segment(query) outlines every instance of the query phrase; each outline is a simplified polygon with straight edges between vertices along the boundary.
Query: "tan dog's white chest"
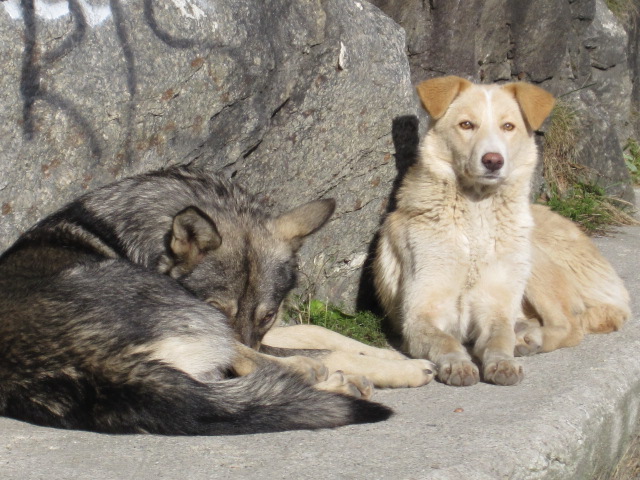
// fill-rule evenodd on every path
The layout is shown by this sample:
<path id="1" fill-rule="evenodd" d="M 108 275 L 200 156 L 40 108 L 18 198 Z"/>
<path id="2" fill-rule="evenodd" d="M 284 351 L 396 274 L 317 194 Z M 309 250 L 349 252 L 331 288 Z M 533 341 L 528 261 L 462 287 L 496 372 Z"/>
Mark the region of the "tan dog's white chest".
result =
<path id="1" fill-rule="evenodd" d="M 495 217 L 492 213 L 492 198 L 480 201 L 467 203 L 464 208 L 464 213 L 455 225 L 453 230 L 457 232 L 456 241 L 464 257 L 459 259 L 461 266 L 466 266 L 466 280 L 463 289 L 468 291 L 476 284 L 485 266 L 498 258 L 500 252 L 496 241 L 497 231 L 497 225 Z"/>
<path id="2" fill-rule="evenodd" d="M 450 285 L 450 295 L 455 295 L 456 313 L 455 317 L 442 318 L 438 325 L 442 330 L 464 341 L 470 337 L 474 324 L 472 314 L 475 304 L 483 296 L 477 292 L 490 283 L 501 283 L 517 289 L 522 289 L 528 275 L 530 259 L 529 234 L 531 227 L 531 220 L 527 207 L 520 210 L 513 205 L 508 209 L 504 209 L 504 199 L 493 196 L 475 201 L 463 196 L 440 203 L 448 206 L 435 217 L 421 219 L 421 234 L 414 239 L 416 243 L 421 243 L 420 248 L 410 249 L 417 268 L 417 276 L 427 275 L 432 276 L 434 271 L 442 271 L 442 282 Z"/>

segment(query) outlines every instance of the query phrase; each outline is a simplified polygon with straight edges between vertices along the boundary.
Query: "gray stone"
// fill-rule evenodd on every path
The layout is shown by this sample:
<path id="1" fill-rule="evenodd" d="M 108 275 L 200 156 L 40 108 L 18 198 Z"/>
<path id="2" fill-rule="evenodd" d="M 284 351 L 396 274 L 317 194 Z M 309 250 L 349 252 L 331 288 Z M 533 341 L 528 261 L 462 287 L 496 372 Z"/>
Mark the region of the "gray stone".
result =
<path id="1" fill-rule="evenodd" d="M 512 64 L 512 73 L 522 79 L 526 79 L 532 82 L 540 84 L 553 78 L 566 57 L 566 48 L 570 31 L 571 19 L 569 3 L 560 1 L 526 1 L 510 3 L 512 11 L 512 41 L 514 45 L 514 56 Z"/>
<path id="2" fill-rule="evenodd" d="M 473 0 L 462 8 L 455 1 L 381 0 L 372 1 L 398 22 L 406 32 L 369 2 L 350 0 L 161 0 L 90 2 L 76 0 L 54 3 L 37 0 L 4 0 L 0 5 L 1 65 L 0 126 L 0 248 L 5 248 L 28 226 L 81 193 L 127 175 L 172 164 L 194 162 L 239 180 L 278 211 L 317 197 L 332 196 L 339 202 L 335 217 L 302 251 L 302 288 L 318 298 L 330 300 L 347 308 L 371 306 L 372 290 L 365 270 L 379 220 L 392 203 L 387 200 L 404 168 L 414 159 L 417 140 L 427 124 L 411 84 L 444 73 L 487 82 L 522 78 L 537 82 L 575 105 L 582 119 L 583 163 L 597 169 L 603 184 L 629 200 L 632 196 L 619 148 L 630 129 L 631 76 L 635 63 L 625 55 L 625 46 L 638 36 L 627 36 L 601 0 L 550 1 Z"/>
<path id="3" fill-rule="evenodd" d="M 102 4 L 74 1 L 51 4 L 37 0 L 37 10 L 27 8 L 34 0 L 5 0 L 0 7 L 1 59 L 3 63 L 0 135 L 0 246 L 5 248 L 28 226 L 75 196 L 123 176 L 176 163 L 195 162 L 215 170 L 222 169 L 281 210 L 324 195 L 337 198 L 338 210 L 330 225 L 308 244 L 302 255 L 304 285 L 319 285 L 315 295 L 352 306 L 362 265 L 395 174 L 391 130 L 394 117 L 416 112 L 401 28 L 369 3 L 350 0 L 216 0 L 113 1 Z"/>
<path id="4" fill-rule="evenodd" d="M 633 98 L 639 97 L 637 57 L 630 61 L 627 55 L 627 35 L 622 24 L 609 10 L 603 0 L 524 0 L 516 2 L 505 0 L 473 1 L 461 9 L 456 2 L 409 0 L 370 0 L 401 24 L 407 30 L 407 49 L 414 83 L 443 74 L 454 74 L 477 81 L 490 82 L 523 79 L 543 86 L 560 98 L 569 101 L 581 118 L 579 162 L 594 169 L 601 184 L 607 186 L 609 193 L 633 200 L 633 191 L 621 151 L 630 136 L 635 136 L 632 122 L 639 124 L 637 115 L 639 100 L 632 112 L 632 87 L 636 89 Z M 593 94 L 585 96 L 580 93 L 584 89 Z"/>
<path id="5" fill-rule="evenodd" d="M 631 121 L 633 128 L 633 136 L 636 140 L 640 139 L 640 20 L 637 15 L 640 10 L 640 0 L 634 0 L 630 3 L 635 9 L 635 14 L 627 18 L 625 25 L 628 36 L 627 57 L 632 80 L 631 113 Z"/>
<path id="6" fill-rule="evenodd" d="M 593 85 L 596 100 L 608 114 L 612 125 L 621 145 L 624 146 L 633 133 L 630 122 L 631 108 L 631 93 L 632 87 L 631 74 L 627 60 L 627 35 L 621 23 L 606 6 L 603 2 L 597 0 L 594 19 L 586 31 L 583 44 L 590 56 L 591 75 L 589 80 Z"/>
<path id="7" fill-rule="evenodd" d="M 594 141 L 592 136 L 580 135 L 575 146 L 577 157 L 586 168 L 583 173 L 590 181 L 623 198 L 630 198 L 629 191 L 632 187 L 628 184 L 628 170 L 618 168 L 619 158 L 623 157 L 619 141 L 614 129 L 608 128 L 607 115 L 602 105 L 598 103 L 595 92 L 585 89 L 567 97 L 566 101 L 570 108 L 575 108 L 577 127 L 580 132 L 600 132 L 598 141 Z"/>

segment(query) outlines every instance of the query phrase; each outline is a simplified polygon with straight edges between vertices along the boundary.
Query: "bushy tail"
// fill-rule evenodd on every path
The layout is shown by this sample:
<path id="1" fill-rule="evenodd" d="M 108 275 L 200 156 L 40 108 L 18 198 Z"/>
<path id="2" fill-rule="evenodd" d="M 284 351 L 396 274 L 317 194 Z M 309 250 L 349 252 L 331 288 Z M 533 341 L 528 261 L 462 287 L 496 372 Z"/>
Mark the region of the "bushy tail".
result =
<path id="1" fill-rule="evenodd" d="M 209 435 L 269 432 L 299 429 L 330 428 L 349 424 L 377 422 L 387 419 L 392 413 L 390 409 L 380 404 L 332 393 L 316 390 L 305 383 L 297 376 L 270 364 L 247 376 L 208 383 L 199 382 L 180 371 L 168 366 L 147 364 L 148 372 L 143 375 L 137 374 L 135 380 L 122 383 L 102 382 L 94 378 L 50 377 L 13 389 L 11 393 L 4 396 L 4 415 L 47 426 L 115 433 L 138 433 L 143 432 L 173 435 Z"/>
<path id="2" fill-rule="evenodd" d="M 586 333 L 607 333 L 619 330 L 631 314 L 628 309 L 622 309 L 616 306 L 608 304 L 604 304 L 586 308 L 578 317 Z"/>

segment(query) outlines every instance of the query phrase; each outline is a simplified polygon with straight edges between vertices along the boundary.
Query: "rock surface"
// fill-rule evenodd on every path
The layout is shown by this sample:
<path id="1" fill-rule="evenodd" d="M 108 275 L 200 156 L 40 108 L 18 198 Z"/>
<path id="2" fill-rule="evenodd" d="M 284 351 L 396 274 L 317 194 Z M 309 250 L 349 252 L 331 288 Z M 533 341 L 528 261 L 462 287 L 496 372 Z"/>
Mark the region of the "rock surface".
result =
<path id="1" fill-rule="evenodd" d="M 473 0 L 463 5 L 458 2 L 410 0 L 370 0 L 404 27 L 407 33 L 407 49 L 413 83 L 444 74 L 455 74 L 475 81 L 490 82 L 520 79 L 535 83 L 550 91 L 573 108 L 579 118 L 578 145 L 579 163 L 594 169 L 590 177 L 612 193 L 632 201 L 633 192 L 621 151 L 630 137 L 639 138 L 640 123 L 632 112 L 632 81 L 638 78 L 637 53 L 637 11 L 628 14 L 636 17 L 629 21 L 631 38 L 627 34 L 622 24 L 606 6 L 604 0 L 525 0 L 514 2 L 507 0 Z M 639 97 L 637 80 L 633 98 Z"/>
<path id="2" fill-rule="evenodd" d="M 631 71 L 632 81 L 631 118 L 636 140 L 640 131 L 640 20 L 637 14 L 640 10 L 640 0 L 632 0 L 632 4 L 635 9 L 626 19 L 625 23 L 628 36 L 628 47 L 627 47 L 629 67 Z"/>
<path id="3" fill-rule="evenodd" d="M 347 0 L 218 0 L 205 0 L 87 3 L 75 0 L 54 5 L 38 0 L 4 0 L 0 7 L 1 60 L 3 65 L 0 134 L 0 246 L 6 249 L 24 228 L 81 193 L 127 175 L 175 163 L 194 162 L 225 171 L 281 210 L 318 197 L 336 197 L 339 206 L 331 224 L 306 245 L 303 255 L 304 284 L 319 286 L 313 294 L 345 304 L 355 297 L 361 267 L 380 218 L 395 173 L 391 132 L 394 117 L 416 113 L 402 29 L 370 3 Z"/>
<path id="4" fill-rule="evenodd" d="M 637 62 L 626 55 L 625 46 L 637 53 L 637 31 L 631 22 L 628 35 L 601 0 L 550 1 L 471 0 L 462 6 L 458 2 L 409 0 L 270 0 L 160 0 L 92 2 L 83 1 L 5 0 L 0 3 L 0 57 L 3 67 L 0 83 L 0 247 L 4 249 L 31 224 L 78 195 L 124 176 L 176 163 L 195 162 L 239 180 L 279 211 L 318 197 L 335 197 L 339 207 L 331 223 L 307 243 L 302 252 L 302 288 L 317 298 L 328 299 L 351 310 L 356 303 L 367 307 L 372 287 L 360 276 L 396 177 L 414 157 L 419 131 L 425 124 L 411 84 L 439 74 L 456 74 L 483 81 L 525 78 L 566 97 L 580 112 L 583 163 L 601 171 L 603 184 L 631 199 L 620 147 L 632 133 L 631 111 L 632 79 L 637 77 Z"/>

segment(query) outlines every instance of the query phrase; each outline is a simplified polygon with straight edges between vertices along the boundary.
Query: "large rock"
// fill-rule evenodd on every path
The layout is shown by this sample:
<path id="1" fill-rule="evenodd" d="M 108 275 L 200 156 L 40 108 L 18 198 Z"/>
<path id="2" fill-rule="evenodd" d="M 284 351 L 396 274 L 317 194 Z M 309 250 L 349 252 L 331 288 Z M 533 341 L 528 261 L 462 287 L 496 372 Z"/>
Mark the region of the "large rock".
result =
<path id="1" fill-rule="evenodd" d="M 443 74 L 455 74 L 477 81 L 490 82 L 522 79 L 541 85 L 569 104 L 580 118 L 577 149 L 580 163 L 594 169 L 591 178 L 606 187 L 611 193 L 632 201 L 633 193 L 621 149 L 630 137 L 639 134 L 633 130 L 632 93 L 632 79 L 636 77 L 635 94 L 640 99 L 637 60 L 627 61 L 627 35 L 621 23 L 606 6 L 604 0 L 472 0 L 463 6 L 459 2 L 410 0 L 370 0 L 401 24 L 407 32 L 407 50 L 414 83 Z M 637 52 L 637 30 L 629 46 L 630 52 Z M 585 89 L 593 95 L 583 95 Z"/>
<path id="2" fill-rule="evenodd" d="M 438 0 L 373 0 L 407 32 L 369 3 L 353 0 L 195 0 L 88 1 L 5 0 L 0 3 L 0 58 L 4 70 L 0 78 L 0 248 L 5 248 L 28 226 L 75 196 L 124 176 L 170 164 L 195 162 L 239 180 L 280 210 L 317 197 L 336 197 L 339 206 L 334 219 L 302 250 L 302 285 L 314 296 L 353 308 L 356 298 L 364 306 L 372 288 L 361 275 L 380 218 L 399 175 L 414 158 L 420 129 L 425 127 L 411 84 L 440 74 L 455 74 L 487 82 L 524 78 L 547 88 L 579 109 L 582 143 L 578 146 L 585 164 L 598 170 L 605 185 L 629 199 L 632 195 L 619 147 L 630 131 L 631 72 L 639 68 L 624 50 L 637 44 L 637 31 L 630 29 L 628 37 L 601 0 L 471 0 L 463 4 Z"/>
<path id="3" fill-rule="evenodd" d="M 312 294 L 352 308 L 362 266 L 395 175 L 391 134 L 393 118 L 416 113 L 402 29 L 369 3 L 350 0 L 174 0 L 130 2 L 46 2 L 39 0 L 4 0 L 0 7 L 0 38 L 2 45 L 0 152 L 0 247 L 5 248 L 28 226 L 77 195 L 121 177 L 175 163 L 196 162 L 234 177 L 281 210 L 318 197 L 335 197 L 339 203 L 332 222 L 306 245 L 302 253 L 303 285 L 316 287 Z"/>
<path id="4" fill-rule="evenodd" d="M 634 8 L 626 19 L 625 26 L 627 27 L 628 39 L 628 43 L 627 54 L 632 81 L 632 92 L 631 119 L 634 130 L 634 138 L 640 141 L 640 19 L 638 14 L 640 11 L 640 0 L 634 0 L 630 3 Z"/>

